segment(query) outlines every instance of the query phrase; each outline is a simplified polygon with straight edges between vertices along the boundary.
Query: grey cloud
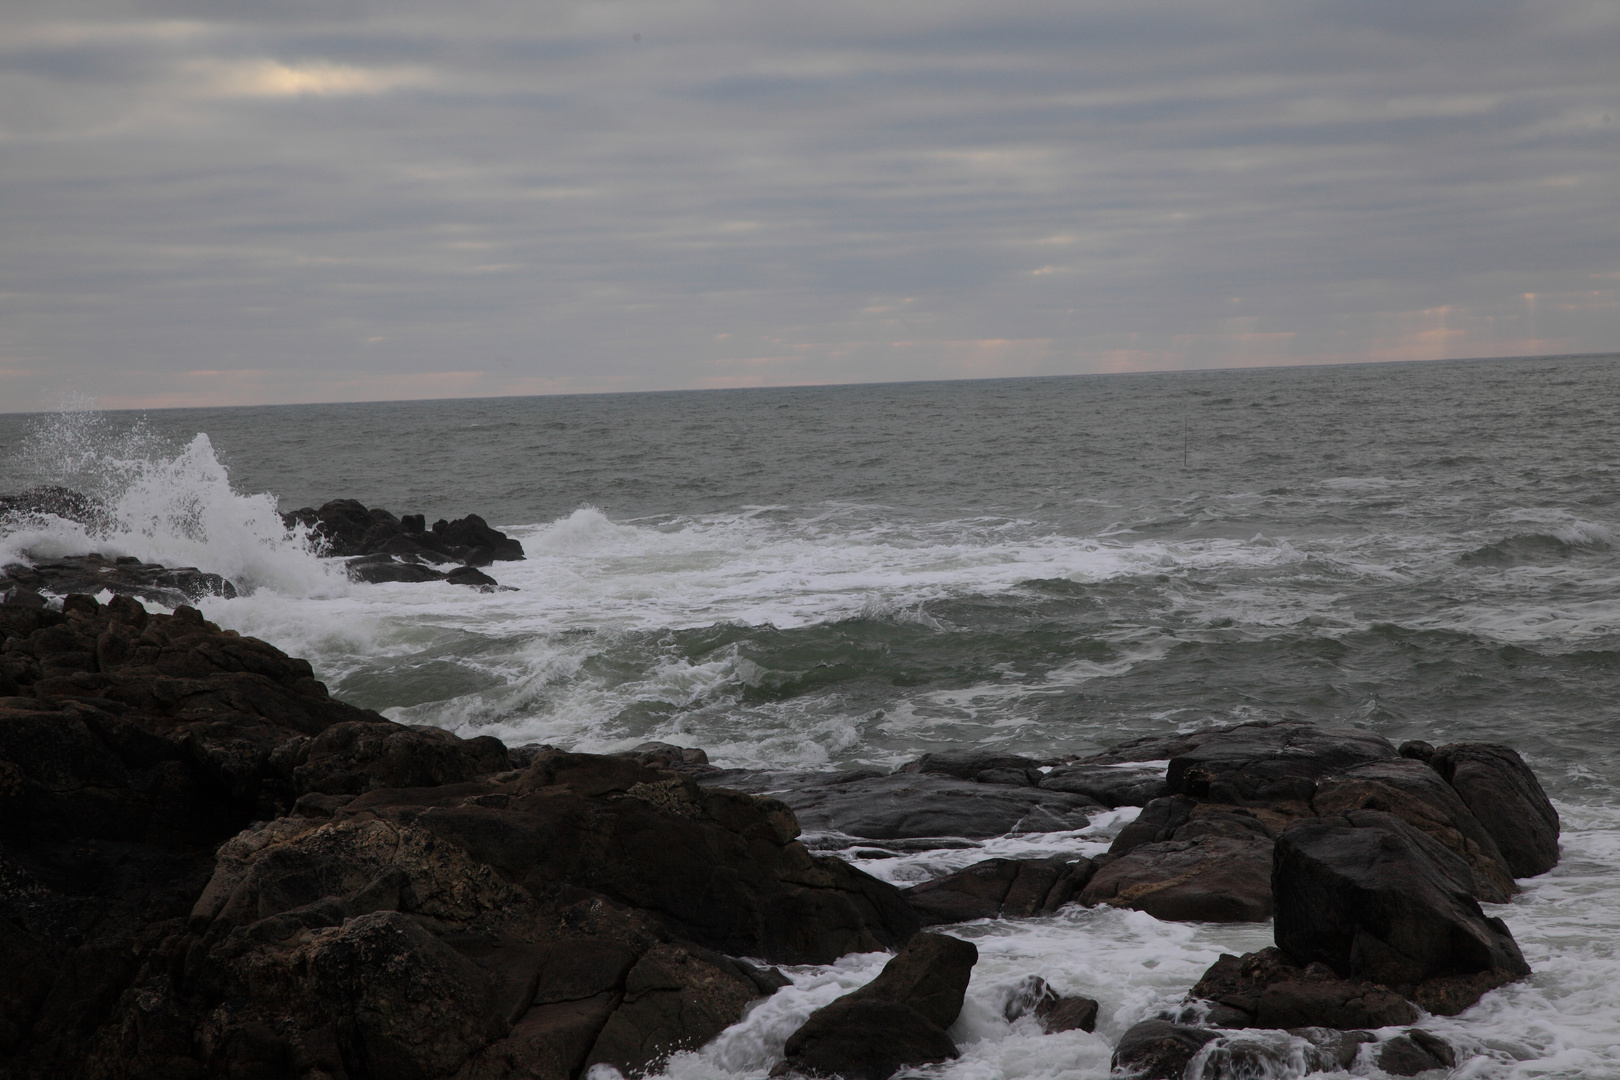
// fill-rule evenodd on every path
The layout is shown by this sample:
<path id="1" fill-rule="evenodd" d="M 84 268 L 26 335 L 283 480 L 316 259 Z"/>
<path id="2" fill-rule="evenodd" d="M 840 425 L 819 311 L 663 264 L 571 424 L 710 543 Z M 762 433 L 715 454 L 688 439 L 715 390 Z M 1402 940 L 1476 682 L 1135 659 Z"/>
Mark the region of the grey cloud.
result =
<path id="1" fill-rule="evenodd" d="M 25 9 L 17 45 L 0 47 L 0 408 L 38 407 L 63 388 L 89 389 L 117 402 L 309 399 L 459 393 L 1033 373 L 1151 365 L 1339 360 L 1614 349 L 1620 325 L 1620 250 L 1612 225 L 1620 131 L 1620 15 L 1579 4 L 1289 5 L 1247 1 L 1221 5 L 920 4 L 366 5 L 40 5 Z"/>

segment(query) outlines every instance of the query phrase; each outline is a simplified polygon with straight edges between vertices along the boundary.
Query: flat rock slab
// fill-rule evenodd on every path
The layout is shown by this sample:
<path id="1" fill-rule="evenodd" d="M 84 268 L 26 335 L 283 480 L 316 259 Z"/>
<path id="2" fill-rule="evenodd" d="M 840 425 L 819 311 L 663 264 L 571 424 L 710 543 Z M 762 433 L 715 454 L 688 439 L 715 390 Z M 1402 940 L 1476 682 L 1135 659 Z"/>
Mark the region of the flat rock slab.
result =
<path id="1" fill-rule="evenodd" d="M 1148 802 L 1166 795 L 1169 790 L 1163 767 L 1135 768 L 1105 765 L 1070 765 L 1054 768 L 1038 782 L 1043 789 L 1083 795 L 1111 808 L 1119 806 L 1145 806 Z"/>
<path id="2" fill-rule="evenodd" d="M 809 773 L 721 772 L 701 778 L 705 787 L 728 787 L 757 794 L 769 794 L 791 807 L 805 832 L 833 832 L 874 840 L 956 837 L 978 839 L 1014 834 L 1083 829 L 1100 804 L 1084 796 L 1029 787 L 967 781 L 940 774 Z"/>

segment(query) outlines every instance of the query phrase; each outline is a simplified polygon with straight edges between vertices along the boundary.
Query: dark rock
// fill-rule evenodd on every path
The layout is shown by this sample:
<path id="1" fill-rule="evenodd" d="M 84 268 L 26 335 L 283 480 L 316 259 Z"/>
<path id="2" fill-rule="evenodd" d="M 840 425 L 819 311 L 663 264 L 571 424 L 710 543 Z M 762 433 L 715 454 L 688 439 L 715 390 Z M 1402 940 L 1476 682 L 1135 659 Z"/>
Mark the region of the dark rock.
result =
<path id="1" fill-rule="evenodd" d="M 1192 839 L 1164 841 L 1142 845 L 1100 867 L 1081 893 L 1080 900 L 1087 906 L 1102 903 L 1144 911 L 1160 919 L 1182 921 L 1263 921 L 1272 915 L 1270 875 L 1272 840 L 1257 836 L 1242 837 L 1205 836 Z"/>
<path id="2" fill-rule="evenodd" d="M 885 1080 L 903 1066 L 943 1061 L 959 1055 L 945 1031 L 958 1017 L 978 950 L 970 943 L 941 934 L 917 933 L 872 982 L 818 1010 L 787 1041 L 784 1048 L 785 1060 L 773 1075 L 794 1073 Z"/>
<path id="3" fill-rule="evenodd" d="M 606 1063 L 629 1075 L 663 1062 L 674 1051 L 696 1048 L 742 1018 L 747 1005 L 759 996 L 754 986 L 739 979 L 735 971 L 708 961 L 676 945 L 660 944 L 645 952 L 625 977 L 623 1001 L 606 1022 L 584 1062 L 586 1067 Z"/>
<path id="4" fill-rule="evenodd" d="M 667 743 L 654 741 L 640 744 L 629 751 L 615 756 L 626 757 L 643 765 L 654 765 L 695 776 L 714 774 L 721 771 L 709 764 L 707 753 L 700 748 L 681 747 Z"/>
<path id="5" fill-rule="evenodd" d="M 1558 864 L 1559 817 L 1530 768 L 1514 750 L 1504 746 L 1480 743 L 1457 743 L 1437 749 L 1430 763 L 1453 788 L 1494 840 L 1514 877 L 1536 876 Z"/>
<path id="6" fill-rule="evenodd" d="M 1422 761 L 1402 757 L 1358 766 L 1319 782 L 1312 805 L 1319 815 L 1327 816 L 1362 809 L 1390 812 L 1464 859 L 1472 870 L 1475 895 L 1485 902 L 1506 903 L 1518 891 L 1504 858 L 1490 834 L 1441 776 Z"/>
<path id="7" fill-rule="evenodd" d="M 238 594 L 235 585 L 218 575 L 203 572 L 194 567 L 173 568 L 126 559 L 110 560 L 98 554 L 44 560 L 30 566 L 11 564 L 0 570 L 0 592 L 16 595 L 9 603 L 29 604 L 28 595 L 47 592 L 59 595 L 83 594 L 92 596 L 104 590 L 172 607 L 191 604 L 200 599 L 212 596 L 231 598 Z"/>
<path id="8" fill-rule="evenodd" d="M 704 784 L 726 784 L 773 795 L 791 807 L 806 831 L 833 832 L 875 840 L 938 837 L 984 838 L 1021 833 L 1082 829 L 1098 805 L 1085 797 L 1027 787 L 975 783 L 937 774 L 829 773 L 769 773 L 705 777 Z"/>
<path id="9" fill-rule="evenodd" d="M 1141 845 L 1172 839 L 1176 829 L 1187 822 L 1198 805 L 1196 800 L 1183 796 L 1164 796 L 1149 801 L 1135 820 L 1126 824 L 1111 844 L 1108 854 L 1122 857 Z"/>
<path id="10" fill-rule="evenodd" d="M 1431 1011 L 1450 1015 L 1472 1003 L 1488 989 L 1527 975 L 1530 970 L 1503 921 L 1485 917 L 1474 897 L 1472 872 L 1463 859 L 1392 814 L 1364 810 L 1296 825 L 1277 839 L 1272 879 L 1276 906 L 1275 934 L 1278 947 L 1300 962 L 1322 961 L 1341 977 L 1370 980 L 1400 990 Z"/>
<path id="11" fill-rule="evenodd" d="M 307 507 L 281 515 L 289 531 L 301 523 L 319 539 L 325 554 L 342 557 L 382 554 L 419 555 L 434 561 L 456 561 L 472 566 L 486 565 L 492 561 L 524 559 L 521 543 L 488 526 L 482 518 L 474 514 L 454 521 L 438 520 L 430 531 L 424 528 L 425 515 L 409 514 L 397 518 L 386 510 L 367 507 L 355 500 L 332 500 L 317 509 Z M 374 577 L 379 571 L 366 570 L 359 580 L 432 580 Z"/>
<path id="12" fill-rule="evenodd" d="M 1034 1012 L 1048 1035 L 1071 1030 L 1094 1031 L 1100 1004 L 1093 999 L 1077 996 L 1058 996 L 1054 995 L 1038 1002 Z"/>
<path id="13" fill-rule="evenodd" d="M 1126 1031 L 1115 1048 L 1111 1061 L 1112 1071 L 1126 1073 L 1139 1080 L 1181 1080 L 1187 1065 L 1206 1043 L 1218 1037 L 1215 1031 L 1157 1020 L 1148 1020 L 1137 1024 Z"/>
<path id="14" fill-rule="evenodd" d="M 964 780 L 1025 786 L 1034 786 L 1041 780 L 1040 762 L 1028 757 L 977 750 L 965 749 L 929 753 L 900 767 L 896 772 L 911 774 L 940 774 Z"/>
<path id="15" fill-rule="evenodd" d="M 1077 897 L 1094 871 L 1091 859 L 1069 860 L 1057 857 L 1046 859 L 990 859 L 904 890 L 905 899 L 919 915 L 926 926 L 985 918 L 1045 915 Z"/>
<path id="16" fill-rule="evenodd" d="M 13 495 L 0 495 L 0 520 L 15 523 L 34 517 L 50 515 L 96 528 L 104 527 L 111 519 L 109 508 L 102 500 L 59 485 L 44 485 Z"/>
<path id="17" fill-rule="evenodd" d="M 1107 807 L 1128 806 L 1143 806 L 1167 794 L 1168 786 L 1163 770 L 1156 768 L 1145 770 L 1102 765 L 1070 765 L 1053 769 L 1039 781 L 1039 786 L 1045 789 L 1083 795 Z"/>
<path id="18" fill-rule="evenodd" d="M 1379 1069 L 1394 1076 L 1415 1076 L 1430 1070 L 1450 1068 L 1455 1062 L 1455 1056 L 1448 1044 L 1427 1033 L 1414 1031 L 1388 1040 L 1379 1048 L 1376 1060 Z M 1418 1042 L 1417 1035 L 1425 1036 L 1423 1042 Z M 1445 1056 L 1441 1056 L 1433 1050 L 1440 1050 Z"/>
<path id="19" fill-rule="evenodd" d="M 486 588 L 491 589 L 499 583 L 495 579 L 471 566 L 463 566 L 446 574 L 444 579 L 452 584 Z"/>
<path id="20" fill-rule="evenodd" d="M 1271 1030 L 1251 1030 L 1236 1034 L 1223 1034 L 1203 1047 L 1190 1071 L 1196 1070 L 1200 1080 L 1249 1080 L 1258 1077 L 1299 1075 L 1297 1071 L 1302 1065 L 1308 1074 L 1339 1071 L 1354 1062 L 1362 1044 L 1376 1038 L 1367 1032 L 1338 1032 L 1306 1028 L 1293 1031 Z"/>
<path id="21" fill-rule="evenodd" d="M 1427 742 L 1419 740 L 1411 740 L 1401 744 L 1397 750 L 1401 757 L 1420 761 L 1427 764 L 1431 761 L 1436 751 L 1434 746 Z"/>
<path id="22" fill-rule="evenodd" d="M 1397 757 L 1395 747 L 1379 736 L 1353 729 L 1323 727 L 1299 721 L 1263 721 L 1241 725 L 1209 735 L 1197 747 L 1172 757 L 1166 776 L 1170 792 L 1209 801 L 1239 805 L 1261 804 L 1276 807 L 1309 803 L 1318 779 L 1366 762 Z M 1309 813 L 1308 806 L 1300 808 L 1302 816 Z"/>
<path id="23" fill-rule="evenodd" d="M 1223 1012 L 1210 1011 L 1210 1022 L 1226 1027 L 1359 1029 L 1409 1023 L 1417 1019 L 1417 1010 L 1406 1000 L 1386 987 L 1363 980 L 1342 979 L 1324 964 L 1314 963 L 1301 967 L 1279 949 L 1269 948 L 1239 957 L 1224 954 L 1188 993 L 1191 998 L 1208 1000 Z"/>

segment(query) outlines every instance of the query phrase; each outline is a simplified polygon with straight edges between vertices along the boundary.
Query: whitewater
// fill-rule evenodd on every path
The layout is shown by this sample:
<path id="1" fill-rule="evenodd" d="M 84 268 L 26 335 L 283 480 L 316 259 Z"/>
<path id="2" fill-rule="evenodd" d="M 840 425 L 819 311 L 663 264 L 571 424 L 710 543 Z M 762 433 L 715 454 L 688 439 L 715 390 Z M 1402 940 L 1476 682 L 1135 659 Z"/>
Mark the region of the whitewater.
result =
<path id="1" fill-rule="evenodd" d="M 1026 754 L 1084 753 L 1127 739 L 1241 720 L 1295 718 L 1363 728 L 1392 739 L 1504 741 L 1524 753 L 1564 817 L 1561 864 L 1498 907 L 1536 973 L 1458 1016 L 1422 1022 L 1459 1049 L 1458 1077 L 1620 1077 L 1620 887 L 1620 700 L 1620 425 L 1620 363 L 1615 356 L 961 383 L 331 406 L 0 416 L 0 492 L 57 482 L 103 499 L 109 519 L 87 527 L 45 515 L 0 533 L 0 564 L 96 551 L 222 574 L 242 595 L 201 601 L 207 618 L 309 659 L 335 696 L 405 722 L 600 753 L 654 739 L 705 748 L 718 766 L 827 769 L 896 766 L 927 751 L 966 745 Z M 964 1012 L 951 1032 L 964 1056 L 915 1075 L 978 1079 L 1106 1077 L 1111 1046 L 1130 1024 L 1175 1005 L 1215 957 L 1269 945 L 1270 926 L 1162 923 L 1140 912 L 1069 907 L 1048 918 L 982 921 L 952 928 L 981 950 Z M 446 583 L 359 585 L 278 513 L 340 497 L 435 518 L 477 513 L 524 544 L 527 559 L 486 568 L 507 589 L 484 594 Z M 877 954 L 786 971 L 794 981 L 707 1047 L 671 1060 L 670 1077 L 764 1077 L 808 1012 L 878 973 Z M 1099 854 L 1135 811 L 1103 813 L 1081 832 L 1007 838 L 857 863 L 884 880 L 910 884 L 994 855 Z M 1041 1035 L 1033 1019 L 1003 1020 L 1005 995 L 1028 975 L 1102 1002 L 1097 1031 Z"/>

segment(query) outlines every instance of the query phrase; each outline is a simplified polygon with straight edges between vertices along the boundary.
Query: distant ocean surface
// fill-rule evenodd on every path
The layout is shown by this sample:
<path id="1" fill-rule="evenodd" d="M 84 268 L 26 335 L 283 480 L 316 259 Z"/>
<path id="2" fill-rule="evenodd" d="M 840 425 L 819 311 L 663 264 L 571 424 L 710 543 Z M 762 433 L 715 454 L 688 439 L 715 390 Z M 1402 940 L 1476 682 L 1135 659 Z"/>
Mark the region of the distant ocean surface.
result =
<path id="1" fill-rule="evenodd" d="M 1135 737 L 1253 719 L 1297 718 L 1365 728 L 1392 739 L 1504 741 L 1526 756 L 1564 816 L 1563 863 L 1500 909 L 1537 973 L 1459 1016 L 1424 1023 L 1465 1050 L 1455 1076 L 1620 1077 L 1620 356 L 860 386 L 0 417 L 0 492 L 57 481 L 113 500 L 125 529 L 109 544 L 64 526 L 0 536 L 0 562 L 96 549 L 226 574 L 247 594 L 201 605 L 209 618 L 308 658 L 334 695 L 402 721 L 589 751 L 615 751 L 652 738 L 706 748 L 716 765 L 810 768 L 896 765 L 929 750 L 969 744 L 1035 755 L 1086 751 Z M 917 1075 L 974 1078 L 1102 1077 L 1120 1031 L 1180 997 L 1216 955 L 1270 944 L 1270 928 L 1168 924 L 1136 912 L 1071 908 L 1050 919 L 971 924 L 983 958 L 956 1034 L 964 1058 Z M 447 583 L 357 585 L 286 537 L 274 513 L 341 497 L 433 519 L 477 513 L 523 542 L 529 559 L 487 568 L 509 591 L 483 595 Z M 763 1076 L 793 1004 L 871 977 L 873 957 L 794 972 L 799 985 L 703 1050 L 672 1062 L 676 1077 Z M 1098 1032 L 1044 1036 L 995 1014 L 997 988 L 1030 974 L 1104 1003 Z M 1066 851 L 1103 843 L 1102 831 L 861 865 L 892 880 L 912 880 L 1003 851 Z"/>

